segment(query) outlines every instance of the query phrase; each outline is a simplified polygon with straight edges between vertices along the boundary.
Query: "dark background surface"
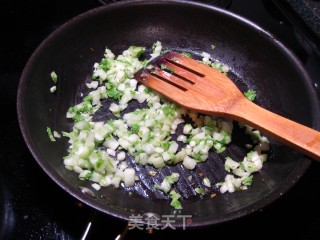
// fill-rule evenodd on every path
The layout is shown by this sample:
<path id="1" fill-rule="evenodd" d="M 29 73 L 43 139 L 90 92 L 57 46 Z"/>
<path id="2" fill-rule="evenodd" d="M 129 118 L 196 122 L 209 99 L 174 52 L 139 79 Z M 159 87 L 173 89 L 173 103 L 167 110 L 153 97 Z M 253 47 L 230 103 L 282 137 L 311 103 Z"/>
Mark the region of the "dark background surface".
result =
<path id="1" fill-rule="evenodd" d="M 101 2 L 92 0 L 44 1 L 29 0 L 31 1 L 12 1 L 1 5 L 0 24 L 1 28 L 0 47 L 0 107 L 1 111 L 0 140 L 0 239 L 80 239 L 86 227 L 92 213 L 91 209 L 77 202 L 48 178 L 32 157 L 25 144 L 20 132 L 16 114 L 16 96 L 20 75 L 30 55 L 45 37 L 69 19 L 83 12 L 95 7 L 102 6 Z M 320 181 L 320 163 L 313 162 L 307 172 L 295 186 L 273 203 L 262 210 L 232 222 L 198 230 L 177 230 L 171 231 L 167 230 L 159 231 L 151 235 L 139 230 L 129 232 L 126 239 L 146 239 L 185 238 L 189 239 L 193 236 L 200 238 L 216 238 L 221 237 L 255 239 L 259 237 L 277 239 L 320 239 L 320 190 L 318 186 Z M 255 22 L 273 34 L 288 47 L 294 51 L 305 64 L 315 83 L 319 85 L 319 65 L 317 29 L 314 29 L 300 18 L 301 14 L 290 10 L 290 5 L 285 1 L 235 0 L 225 5 L 219 1 L 205 1 L 209 3 L 218 3 Z M 125 227 L 126 223 L 96 212 L 88 239 L 114 239 Z M 312 2 L 317 5 L 317 0 Z"/>

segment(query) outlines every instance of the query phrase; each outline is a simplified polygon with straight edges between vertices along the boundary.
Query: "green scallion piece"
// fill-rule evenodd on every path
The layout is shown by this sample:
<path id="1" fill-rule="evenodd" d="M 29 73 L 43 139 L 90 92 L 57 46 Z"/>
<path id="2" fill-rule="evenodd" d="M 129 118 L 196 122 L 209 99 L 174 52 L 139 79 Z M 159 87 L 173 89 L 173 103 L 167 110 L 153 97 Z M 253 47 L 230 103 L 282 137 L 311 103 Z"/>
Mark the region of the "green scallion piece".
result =
<path id="1" fill-rule="evenodd" d="M 57 83 L 57 75 L 53 70 L 50 75 L 53 82 L 56 83 Z"/>
<path id="2" fill-rule="evenodd" d="M 56 140 L 53 135 L 52 131 L 50 127 L 47 127 L 47 131 L 49 138 L 52 142 L 55 142 Z"/>

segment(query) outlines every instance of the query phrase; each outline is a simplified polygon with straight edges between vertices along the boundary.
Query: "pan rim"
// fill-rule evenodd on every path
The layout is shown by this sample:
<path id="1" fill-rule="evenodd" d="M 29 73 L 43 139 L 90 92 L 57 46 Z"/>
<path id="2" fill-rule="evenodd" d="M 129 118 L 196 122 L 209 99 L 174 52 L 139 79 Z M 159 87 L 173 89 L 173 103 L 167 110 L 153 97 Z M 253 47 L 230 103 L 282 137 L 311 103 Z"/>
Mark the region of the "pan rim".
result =
<path id="1" fill-rule="evenodd" d="M 69 20 L 47 36 L 34 51 L 25 66 L 21 75 L 17 95 L 17 112 L 19 125 L 24 139 L 32 155 L 36 160 L 40 166 L 52 180 L 71 195 L 87 205 L 99 211 L 123 220 L 129 220 L 127 216 L 129 213 L 121 209 L 109 208 L 109 206 L 104 205 L 99 202 L 94 202 L 91 197 L 85 195 L 66 185 L 64 179 L 58 174 L 48 170 L 50 168 L 49 164 L 41 160 L 41 155 L 38 151 L 31 138 L 29 130 L 26 123 L 26 118 L 23 107 L 23 100 L 25 97 L 28 80 L 29 68 L 33 63 L 37 57 L 51 40 L 53 38 L 63 32 L 68 28 L 73 26 L 97 14 L 101 14 L 110 11 L 115 11 L 119 8 L 125 7 L 136 6 L 143 4 L 155 5 L 162 4 L 177 4 L 193 6 L 224 14 L 236 19 L 267 36 L 275 42 L 277 46 L 284 50 L 285 54 L 292 59 L 303 75 L 306 81 L 308 89 L 311 94 L 310 98 L 317 99 L 316 93 L 312 85 L 312 81 L 302 63 L 293 52 L 278 40 L 270 33 L 251 21 L 243 17 L 229 11 L 205 4 L 191 1 L 174 0 L 158 1 L 134 0 L 136 1 L 127 1 L 115 3 L 106 6 L 102 6 L 83 13 Z M 234 212 L 222 219 L 199 218 L 199 221 L 193 223 L 190 228 L 202 227 L 234 220 L 254 212 L 265 207 L 276 200 L 294 186 L 294 182 L 298 181 L 308 169 L 311 163 L 310 159 L 304 158 L 300 158 L 300 168 L 295 170 L 285 179 L 284 184 L 277 188 L 265 198 L 242 209 Z M 312 106 L 312 111 L 316 116 L 320 116 L 319 100 Z M 318 130 L 320 129 L 320 120 L 314 118 L 312 127 Z M 179 228 L 184 227 L 179 222 L 173 226 Z"/>

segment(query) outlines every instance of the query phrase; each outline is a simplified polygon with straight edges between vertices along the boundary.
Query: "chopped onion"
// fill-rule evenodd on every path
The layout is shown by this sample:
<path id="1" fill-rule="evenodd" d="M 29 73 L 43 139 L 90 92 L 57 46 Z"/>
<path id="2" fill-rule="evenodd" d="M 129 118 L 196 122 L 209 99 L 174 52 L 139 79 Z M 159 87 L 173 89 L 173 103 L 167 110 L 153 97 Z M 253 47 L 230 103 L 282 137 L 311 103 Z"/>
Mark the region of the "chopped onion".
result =
<path id="1" fill-rule="evenodd" d="M 161 42 L 157 41 L 153 46 L 153 51 L 150 58 L 143 62 L 139 60 L 139 56 L 144 52 L 145 47 L 132 46 L 117 57 L 107 47 L 100 63 L 94 63 L 93 80 L 85 85 L 90 89 L 94 89 L 78 104 L 69 108 L 66 117 L 74 121 L 73 129 L 70 133 L 62 132 L 63 136 L 69 137 L 68 155 L 64 159 L 65 167 L 78 173 L 80 179 L 93 181 L 92 187 L 97 190 L 102 186 L 133 187 L 138 178 L 134 169 L 128 166 L 126 159 L 127 154 L 132 156 L 137 164 L 148 165 L 160 169 L 167 165 L 181 163 L 187 170 L 194 170 L 198 162 L 206 162 L 211 151 L 222 153 L 230 142 L 233 128 L 233 122 L 229 120 L 201 114 L 177 106 L 134 79 L 134 74 L 153 59 L 161 54 L 162 48 Z M 247 133 L 251 135 L 254 140 L 253 150 L 246 155 L 241 162 L 234 161 L 230 157 L 226 157 L 225 168 L 228 173 L 223 182 L 218 183 L 221 193 L 247 189 L 252 180 L 252 173 L 259 171 L 268 157 L 264 152 L 270 149 L 268 138 L 261 136 L 260 132 L 248 126 L 242 125 Z M 170 193 L 172 200 L 171 205 L 178 209 L 182 207 L 178 199 L 182 196 L 171 188 L 179 179 L 179 173 L 174 173 L 165 177 L 161 184 L 154 186 L 166 194 Z M 109 98 L 114 100 L 106 111 L 110 111 L 113 115 L 114 120 L 96 122 L 94 116 L 103 104 L 103 100 Z M 226 74 L 229 70 L 228 66 L 216 60 L 212 60 L 208 53 L 202 52 L 202 62 Z M 130 111 L 128 107 L 133 102 L 143 103 L 147 107 Z M 57 132 L 51 132 L 48 127 L 48 134 L 52 142 L 61 135 Z M 201 183 L 205 186 L 211 187 L 210 181 L 206 176 Z M 149 174 L 153 176 L 157 173 L 150 169 Z M 203 194 L 204 190 L 198 187 L 198 193 Z M 184 119 L 192 119 L 191 123 L 186 123 Z M 191 174 L 187 180 L 192 181 Z M 154 68 L 148 64 L 147 68 Z M 125 114 L 120 114 L 126 109 Z"/>
<path id="2" fill-rule="evenodd" d="M 126 187 L 130 187 L 134 185 L 135 181 L 135 170 L 132 168 L 128 168 L 124 170 L 124 173 L 123 180 Z"/>
<path id="3" fill-rule="evenodd" d="M 195 168 L 196 164 L 197 164 L 195 160 L 188 156 L 186 156 L 183 161 L 183 165 L 188 169 L 191 170 Z"/>

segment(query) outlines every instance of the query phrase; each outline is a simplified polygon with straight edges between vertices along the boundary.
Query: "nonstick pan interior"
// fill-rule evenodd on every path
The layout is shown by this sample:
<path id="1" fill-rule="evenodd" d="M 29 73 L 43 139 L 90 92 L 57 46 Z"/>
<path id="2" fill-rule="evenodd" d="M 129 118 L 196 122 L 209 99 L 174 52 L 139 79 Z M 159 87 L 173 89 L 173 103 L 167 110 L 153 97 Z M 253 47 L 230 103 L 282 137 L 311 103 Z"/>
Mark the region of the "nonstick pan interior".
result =
<path id="1" fill-rule="evenodd" d="M 107 214 L 126 220 L 133 214 L 155 213 L 159 216 L 168 215 L 192 215 L 192 227 L 204 226 L 227 221 L 246 215 L 269 204 L 292 187 L 309 166 L 310 161 L 291 149 L 272 140 L 270 158 L 260 173 L 254 175 L 253 185 L 246 191 L 239 191 L 232 194 L 218 194 L 213 199 L 209 196 L 201 197 L 195 194 L 187 178 L 192 174 L 195 182 L 200 181 L 199 175 L 204 174 L 215 183 L 223 180 L 225 173 L 223 165 L 225 156 L 241 159 L 246 151 L 244 146 L 247 140 L 240 130 L 235 130 L 232 143 L 227 151 L 220 154 L 212 153 L 207 161 L 198 165 L 197 169 L 192 173 L 183 171 L 180 165 L 165 167 L 154 177 L 150 177 L 148 173 L 152 167 L 136 165 L 131 157 L 127 156 L 127 163 L 135 168 L 140 180 L 130 189 L 107 187 L 98 191 L 92 190 L 91 183 L 79 180 L 76 174 L 65 169 L 63 159 L 67 152 L 67 138 L 53 143 L 49 140 L 46 130 L 47 125 L 56 130 L 70 131 L 73 125 L 65 118 L 68 108 L 81 101 L 81 93 L 85 93 L 85 83 L 91 79 L 94 64 L 102 59 L 105 47 L 109 48 L 117 55 L 132 45 L 140 45 L 150 49 L 153 43 L 158 40 L 162 42 L 163 48 L 189 52 L 197 56 L 203 51 L 208 52 L 215 58 L 231 67 L 230 76 L 243 92 L 250 88 L 257 91 L 256 103 L 274 112 L 313 128 L 319 129 L 319 102 L 306 71 L 296 57 L 270 34 L 245 19 L 213 7 L 185 1 L 132 1 L 115 4 L 93 10 L 71 20 L 48 37 L 37 49 L 28 62 L 21 77 L 17 101 L 19 121 L 24 138 L 35 159 L 47 174 L 51 178 L 66 191 L 86 204 Z M 183 209 L 178 211 L 169 206 L 169 198 L 152 190 L 153 185 L 171 172 L 179 172 L 182 176 L 176 187 L 183 197 L 182 201 Z M 50 77 L 52 71 L 56 72 L 59 77 L 56 94 L 51 94 L 49 90 L 52 84 Z M 100 119 L 113 117 L 107 110 L 111 101 L 106 101 L 104 109 L 96 116 Z M 93 197 L 80 191 L 79 186 L 91 189 Z M 173 225 L 181 227 L 183 223 L 177 220 Z M 215 50 L 210 49 L 212 44 L 217 46 Z"/>

